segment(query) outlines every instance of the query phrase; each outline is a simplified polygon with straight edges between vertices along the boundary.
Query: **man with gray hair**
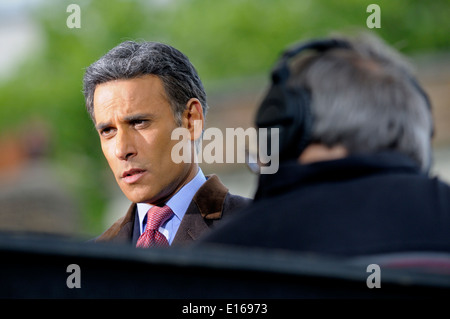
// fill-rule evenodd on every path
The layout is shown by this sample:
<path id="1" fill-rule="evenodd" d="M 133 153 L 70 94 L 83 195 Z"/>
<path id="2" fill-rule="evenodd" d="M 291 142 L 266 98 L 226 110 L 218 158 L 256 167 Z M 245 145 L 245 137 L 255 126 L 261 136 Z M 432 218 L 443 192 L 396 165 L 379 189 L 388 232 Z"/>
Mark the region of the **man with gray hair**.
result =
<path id="1" fill-rule="evenodd" d="M 188 244 L 215 225 L 247 204 L 250 200 L 230 193 L 216 175 L 205 176 L 195 160 L 195 143 L 201 138 L 207 107 L 206 95 L 201 81 L 194 67 L 185 55 L 171 46 L 155 42 L 142 42 L 127 41 L 120 44 L 87 68 L 84 78 L 84 92 L 87 109 L 99 134 L 102 150 L 120 188 L 132 203 L 127 213 L 94 241 L 128 242 L 141 248 Z M 172 139 L 172 132 L 179 127 L 184 128 L 188 136 L 182 141 L 192 156 L 192 161 L 177 162 L 172 159 L 172 148 L 181 142 Z"/>
<path id="2" fill-rule="evenodd" d="M 360 36 L 355 38 L 335 37 L 302 43 L 285 51 L 272 73 L 272 83 L 256 114 L 256 126 L 280 130 L 280 170 L 274 175 L 260 175 L 258 187 L 253 203 L 241 214 L 198 241 L 199 246 L 219 244 L 271 248 L 344 256 L 369 255 L 402 251 L 431 251 L 450 252 L 450 187 L 437 178 L 428 176 L 431 163 L 431 140 L 434 133 L 430 100 L 399 55 L 374 36 Z"/>

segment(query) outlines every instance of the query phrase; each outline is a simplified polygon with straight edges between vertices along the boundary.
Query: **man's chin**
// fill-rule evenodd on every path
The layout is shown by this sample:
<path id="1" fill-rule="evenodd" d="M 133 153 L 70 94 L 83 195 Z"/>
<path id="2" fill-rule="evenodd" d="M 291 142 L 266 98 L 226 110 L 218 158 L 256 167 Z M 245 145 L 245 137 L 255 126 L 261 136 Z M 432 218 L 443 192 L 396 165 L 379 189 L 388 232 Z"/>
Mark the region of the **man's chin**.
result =
<path id="1" fill-rule="evenodd" d="M 149 193 L 144 191 L 145 190 L 140 189 L 139 185 L 121 185 L 121 189 L 123 193 L 131 202 L 138 203 L 147 202 L 152 199 L 152 197 Z"/>

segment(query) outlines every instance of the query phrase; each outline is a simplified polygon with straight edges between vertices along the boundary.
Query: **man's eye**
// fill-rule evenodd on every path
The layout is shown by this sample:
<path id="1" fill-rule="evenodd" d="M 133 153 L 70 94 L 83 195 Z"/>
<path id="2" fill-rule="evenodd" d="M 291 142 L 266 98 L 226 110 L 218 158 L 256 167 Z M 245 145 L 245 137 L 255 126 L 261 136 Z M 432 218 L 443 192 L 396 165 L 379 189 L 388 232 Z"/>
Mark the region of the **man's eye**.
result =
<path id="1" fill-rule="evenodd" d="M 134 120 L 132 123 L 133 126 L 138 128 L 142 128 L 146 126 L 148 122 L 149 121 L 143 120 Z"/>
<path id="2" fill-rule="evenodd" d="M 114 131 L 112 128 L 105 128 L 100 131 L 100 135 L 104 137 L 108 137 L 112 135 Z"/>

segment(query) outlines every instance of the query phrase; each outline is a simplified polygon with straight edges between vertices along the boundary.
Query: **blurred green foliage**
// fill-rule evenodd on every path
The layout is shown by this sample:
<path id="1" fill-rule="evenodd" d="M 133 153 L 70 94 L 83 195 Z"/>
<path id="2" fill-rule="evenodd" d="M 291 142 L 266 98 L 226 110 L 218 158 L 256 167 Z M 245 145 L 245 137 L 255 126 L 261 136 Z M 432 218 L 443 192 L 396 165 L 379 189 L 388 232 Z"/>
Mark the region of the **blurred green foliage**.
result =
<path id="1" fill-rule="evenodd" d="M 265 76 L 283 48 L 299 40 L 327 35 L 333 31 L 344 31 L 348 28 L 366 29 L 367 7 L 371 2 L 381 6 L 381 28 L 374 31 L 401 52 L 408 54 L 424 51 L 450 51 L 450 18 L 450 0 L 388 0 L 378 1 L 346 0 L 313 1 L 289 0 L 232 0 L 220 1 L 204 0 L 156 1 L 96 0 L 87 1 L 75 0 L 57 1 L 47 0 L 33 12 L 33 17 L 41 27 L 44 35 L 44 50 L 30 53 L 30 57 L 13 76 L 1 85 L 0 134 L 12 129 L 36 115 L 46 118 L 51 125 L 53 139 L 52 158 L 62 166 L 70 168 L 70 185 L 74 190 L 83 212 L 83 232 L 89 234 L 98 233 L 102 227 L 100 222 L 109 193 L 104 172 L 108 165 L 102 156 L 96 132 L 85 110 L 82 92 L 82 79 L 85 68 L 117 44 L 125 40 L 144 40 L 165 42 L 179 49 L 189 57 L 198 70 L 208 92 L 220 90 L 221 80 L 260 75 Z M 66 25 L 67 14 L 66 9 L 70 3 L 77 3 L 81 9 L 81 29 L 69 29 Z"/>

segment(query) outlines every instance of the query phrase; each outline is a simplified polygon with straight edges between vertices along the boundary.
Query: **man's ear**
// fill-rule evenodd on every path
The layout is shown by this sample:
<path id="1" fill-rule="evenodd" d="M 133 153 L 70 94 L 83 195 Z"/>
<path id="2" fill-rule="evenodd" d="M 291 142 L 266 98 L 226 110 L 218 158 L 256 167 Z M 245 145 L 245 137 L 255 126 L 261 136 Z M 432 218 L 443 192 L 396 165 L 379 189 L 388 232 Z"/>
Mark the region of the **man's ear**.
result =
<path id="1" fill-rule="evenodd" d="M 190 137 L 192 141 L 196 140 L 201 137 L 204 125 L 204 120 L 203 109 L 200 101 L 196 98 L 191 98 L 186 105 L 186 109 L 183 114 L 182 122 L 184 127 L 190 132 Z"/>

